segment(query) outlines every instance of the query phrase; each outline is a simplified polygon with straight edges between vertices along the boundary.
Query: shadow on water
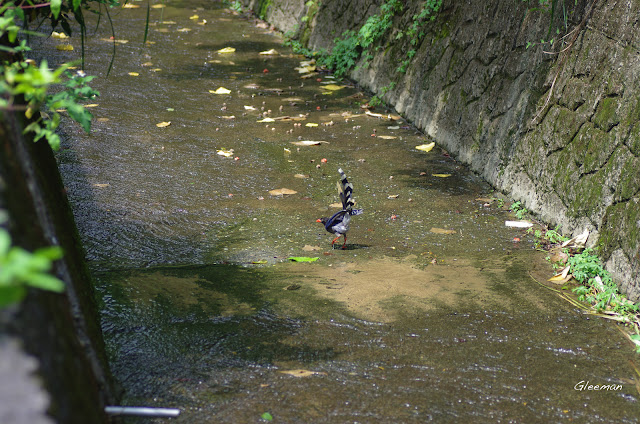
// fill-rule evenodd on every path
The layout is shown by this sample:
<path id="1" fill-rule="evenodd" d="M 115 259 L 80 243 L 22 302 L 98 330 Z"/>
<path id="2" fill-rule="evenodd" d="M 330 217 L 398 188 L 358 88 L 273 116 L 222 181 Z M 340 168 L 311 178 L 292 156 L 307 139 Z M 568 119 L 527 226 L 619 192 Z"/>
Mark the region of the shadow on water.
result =
<path id="1" fill-rule="evenodd" d="M 69 125 L 58 160 L 102 303 L 103 327 L 115 376 L 122 383 L 125 404 L 181 408 L 177 422 L 257 422 L 265 411 L 285 423 L 400 422 L 636 422 L 640 414 L 630 346 L 608 322 L 586 319 L 554 294 L 536 284 L 551 272 L 525 232 L 504 227 L 507 212 L 486 200 L 494 195 L 489 186 L 438 148 L 426 154 L 413 148 L 426 140 L 405 122 L 365 117 L 358 105 L 363 96 L 351 83 L 327 80 L 326 75 L 302 80 L 294 69 L 302 58 L 287 51 L 277 36 L 238 19 L 215 2 L 168 2 L 162 22 L 154 14 L 150 46 L 122 44 L 111 77 L 104 78 L 111 47 L 106 29 L 87 42 L 101 95 L 92 135 L 85 136 Z M 344 167 L 355 187 L 355 199 L 366 212 L 354 219 L 346 249 L 330 249 L 331 237 L 315 219 L 332 214 L 338 166 Z M 134 38 L 141 33 L 144 9 L 121 10 L 115 21 L 118 38 Z M 581 391 L 573 388 L 581 381 L 619 386 L 615 391 Z M 304 117 L 304 121 L 259 122 L 264 116 Z M 290 263 L 288 256 L 315 256 L 317 263 Z M 283 187 L 297 191 L 293 196 L 271 196 L 268 191 Z M 324 81 L 344 85 L 336 95 L 321 89 Z M 296 147 L 291 141 L 326 140 L 320 146 Z M 218 55 L 215 50 L 229 45 L 238 49 L 233 56 Z M 232 91 L 226 97 L 209 93 L 221 85 Z M 259 51 L 279 49 L 278 57 L 262 58 Z M 189 18 L 195 13 L 209 22 L 201 26 Z M 172 124 L 160 129 L 155 125 L 163 120 Z M 218 154 L 234 148 L 231 158 Z"/>

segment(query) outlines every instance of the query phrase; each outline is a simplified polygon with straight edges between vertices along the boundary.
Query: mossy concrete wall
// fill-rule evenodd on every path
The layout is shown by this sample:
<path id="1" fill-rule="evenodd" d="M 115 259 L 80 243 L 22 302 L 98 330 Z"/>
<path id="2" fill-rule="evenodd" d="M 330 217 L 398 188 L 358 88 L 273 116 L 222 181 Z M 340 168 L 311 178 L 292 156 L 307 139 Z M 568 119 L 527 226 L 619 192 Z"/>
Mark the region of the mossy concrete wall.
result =
<path id="1" fill-rule="evenodd" d="M 532 9 L 539 3 L 516 0 L 489 0 L 482 2 L 445 0 L 436 20 L 426 25 L 427 34 L 416 47 L 416 52 L 405 73 L 396 71 L 411 47 L 409 38 L 397 36 L 409 27 L 424 1 L 405 2 L 404 12 L 394 18 L 394 25 L 379 42 L 370 63 L 361 62 L 350 76 L 375 93 L 385 93 L 382 98 L 460 160 L 466 163 L 493 185 L 517 199 L 551 225 L 560 225 L 564 234 L 581 233 L 586 228 L 593 232 L 590 239 L 625 293 L 632 299 L 640 299 L 640 23 L 640 1 L 586 0 L 558 2 L 554 13 Z M 371 15 L 378 12 L 382 0 L 244 0 L 245 5 L 261 11 L 262 17 L 284 32 L 297 33 L 311 49 L 331 49 L 334 39 L 350 28 L 358 30 Z M 544 49 L 557 51 L 568 46 L 556 40 L 566 34 L 565 43 L 577 36 L 566 54 L 546 54 Z M 556 38 L 555 46 L 539 44 L 540 39 Z M 527 48 L 529 42 L 539 42 Z"/>

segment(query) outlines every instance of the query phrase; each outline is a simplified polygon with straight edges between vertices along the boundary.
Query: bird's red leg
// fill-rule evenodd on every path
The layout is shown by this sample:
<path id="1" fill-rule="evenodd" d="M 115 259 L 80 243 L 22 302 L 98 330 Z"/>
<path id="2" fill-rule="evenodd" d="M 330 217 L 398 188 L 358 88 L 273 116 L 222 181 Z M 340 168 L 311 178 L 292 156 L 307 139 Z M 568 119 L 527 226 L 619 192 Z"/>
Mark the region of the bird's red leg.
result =
<path id="1" fill-rule="evenodd" d="M 332 244 L 332 249 L 334 244 L 340 237 L 340 235 L 337 235 L 339 236 L 334 239 L 333 240 L 331 244 Z"/>
<path id="2" fill-rule="evenodd" d="M 343 250 L 346 249 L 346 244 L 347 238 L 346 234 L 342 235 L 344 236 L 344 243 L 342 247 Z"/>

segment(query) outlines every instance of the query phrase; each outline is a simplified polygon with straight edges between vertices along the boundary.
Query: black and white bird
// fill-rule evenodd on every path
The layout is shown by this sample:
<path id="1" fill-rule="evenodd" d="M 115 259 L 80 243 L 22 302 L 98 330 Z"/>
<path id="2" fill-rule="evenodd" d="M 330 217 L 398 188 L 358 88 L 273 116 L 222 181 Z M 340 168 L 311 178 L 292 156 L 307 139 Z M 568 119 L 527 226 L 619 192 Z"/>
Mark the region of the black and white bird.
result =
<path id="1" fill-rule="evenodd" d="M 331 244 L 333 249 L 334 244 L 342 235 L 344 238 L 344 243 L 342 247 L 345 250 L 347 238 L 346 234 L 349 229 L 349 227 L 351 216 L 358 215 L 363 213 L 363 209 L 353 209 L 354 204 L 353 195 L 353 185 L 349 183 L 343 170 L 339 167 L 340 180 L 337 184 L 339 194 L 342 204 L 342 210 L 336 213 L 329 218 L 325 217 L 319 219 L 315 222 L 321 222 L 329 233 L 336 235 Z"/>

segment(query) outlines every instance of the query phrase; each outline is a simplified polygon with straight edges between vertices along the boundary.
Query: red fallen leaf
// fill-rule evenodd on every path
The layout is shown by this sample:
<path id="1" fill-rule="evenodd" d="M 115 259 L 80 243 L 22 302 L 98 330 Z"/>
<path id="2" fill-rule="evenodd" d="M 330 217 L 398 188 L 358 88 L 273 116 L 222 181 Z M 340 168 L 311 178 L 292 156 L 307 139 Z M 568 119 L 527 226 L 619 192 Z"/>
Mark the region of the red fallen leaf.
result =
<path id="1" fill-rule="evenodd" d="M 321 163 L 326 163 L 329 161 L 325 158 L 322 158 L 321 161 Z"/>
<path id="2" fill-rule="evenodd" d="M 264 68 L 262 72 L 264 73 L 268 73 L 269 71 L 269 70 L 265 68 L 265 70 Z"/>
<path id="3" fill-rule="evenodd" d="M 516 243 L 521 241 L 522 240 L 518 237 L 514 237 L 513 240 L 513 242 L 517 242 Z"/>
<path id="4" fill-rule="evenodd" d="M 321 110 L 321 107 L 319 106 L 316 107 L 317 110 Z"/>

